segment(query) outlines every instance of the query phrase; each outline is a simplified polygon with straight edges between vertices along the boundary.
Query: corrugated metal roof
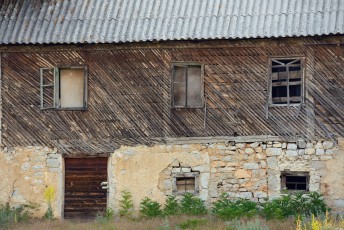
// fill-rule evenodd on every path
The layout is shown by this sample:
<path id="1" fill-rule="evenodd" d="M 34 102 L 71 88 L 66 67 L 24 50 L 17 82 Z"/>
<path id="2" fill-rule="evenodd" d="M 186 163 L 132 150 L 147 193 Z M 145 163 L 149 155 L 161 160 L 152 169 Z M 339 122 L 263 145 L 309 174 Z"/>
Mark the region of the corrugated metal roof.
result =
<path id="1" fill-rule="evenodd" d="M 131 42 L 159 40 L 223 39 L 277 37 L 307 36 L 337 34 L 344 34 L 344 0 L 0 0 L 1 7 L 0 12 L 0 43 L 4 44 L 55 43 L 104 43 Z"/>

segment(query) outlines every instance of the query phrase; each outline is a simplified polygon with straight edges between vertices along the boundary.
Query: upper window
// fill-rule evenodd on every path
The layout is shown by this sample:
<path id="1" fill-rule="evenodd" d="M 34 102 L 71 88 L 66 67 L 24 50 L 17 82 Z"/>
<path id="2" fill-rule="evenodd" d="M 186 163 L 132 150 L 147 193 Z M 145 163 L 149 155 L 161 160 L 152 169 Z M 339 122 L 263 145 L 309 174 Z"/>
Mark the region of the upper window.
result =
<path id="1" fill-rule="evenodd" d="M 43 68 L 40 70 L 41 78 L 40 82 L 41 96 L 41 109 L 50 109 L 54 108 L 67 109 L 85 109 L 87 106 L 87 71 L 86 67 L 68 67 L 64 68 Z"/>
<path id="2" fill-rule="evenodd" d="M 277 105 L 283 105 L 298 104 L 302 102 L 303 89 L 303 73 L 302 68 L 303 64 L 301 58 L 272 58 L 271 61 L 271 74 L 270 79 L 271 83 L 270 94 L 270 104 Z"/>
<path id="3" fill-rule="evenodd" d="M 173 63 L 172 90 L 172 107 L 177 108 L 199 108 L 203 107 L 203 65 L 198 63 Z"/>

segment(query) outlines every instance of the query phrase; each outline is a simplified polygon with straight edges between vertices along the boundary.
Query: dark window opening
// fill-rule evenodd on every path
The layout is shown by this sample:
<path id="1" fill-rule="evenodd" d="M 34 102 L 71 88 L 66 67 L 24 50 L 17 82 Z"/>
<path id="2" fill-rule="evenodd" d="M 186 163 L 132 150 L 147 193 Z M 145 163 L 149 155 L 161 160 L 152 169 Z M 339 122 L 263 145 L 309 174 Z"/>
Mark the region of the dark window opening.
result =
<path id="1" fill-rule="evenodd" d="M 309 174 L 306 172 L 283 172 L 281 175 L 281 184 L 282 190 L 289 190 L 294 191 L 292 190 L 299 191 L 308 191 L 309 185 Z"/>
<path id="2" fill-rule="evenodd" d="M 302 64 L 301 59 L 271 59 L 271 104 L 296 104 L 301 103 L 302 99 Z"/>
<path id="3" fill-rule="evenodd" d="M 172 107 L 179 108 L 196 108 L 203 107 L 203 82 L 202 65 L 200 64 L 175 63 L 173 66 L 172 87 Z"/>

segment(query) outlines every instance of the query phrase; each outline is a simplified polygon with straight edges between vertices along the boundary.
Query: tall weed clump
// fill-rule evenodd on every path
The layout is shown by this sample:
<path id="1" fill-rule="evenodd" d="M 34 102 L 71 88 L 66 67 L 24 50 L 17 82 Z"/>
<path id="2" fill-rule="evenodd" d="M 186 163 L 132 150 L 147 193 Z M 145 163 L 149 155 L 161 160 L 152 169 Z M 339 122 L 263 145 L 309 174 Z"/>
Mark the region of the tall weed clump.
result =
<path id="1" fill-rule="evenodd" d="M 19 222 L 26 221 L 29 219 L 29 215 L 28 208 L 32 208 L 30 206 L 26 205 L 22 205 L 18 207 L 11 207 L 8 202 L 6 205 L 0 205 L 0 229 L 10 228 L 8 227 Z"/>
<path id="2" fill-rule="evenodd" d="M 191 215 L 204 215 L 208 213 L 207 208 L 204 201 L 198 197 L 190 193 L 185 193 L 182 198 L 180 202 L 181 208 L 181 212 L 182 214 Z"/>
<path id="3" fill-rule="evenodd" d="M 153 201 L 153 200 L 147 197 L 146 197 L 141 201 L 140 206 L 140 213 L 142 217 L 149 218 L 156 217 L 160 217 L 163 215 L 163 211 L 161 210 L 161 206 L 157 201 Z"/>
<path id="4" fill-rule="evenodd" d="M 134 206 L 131 193 L 129 191 L 125 190 L 121 192 L 122 196 L 122 200 L 121 198 L 120 203 L 119 215 L 122 217 L 131 218 L 134 211 Z"/>
<path id="5" fill-rule="evenodd" d="M 280 197 L 267 202 L 263 206 L 262 212 L 263 216 L 269 219 L 283 219 L 292 216 L 309 216 L 313 215 L 317 216 L 323 214 L 329 210 L 321 194 L 315 192 L 311 192 L 307 194 L 305 193 L 285 194 Z"/>
<path id="6" fill-rule="evenodd" d="M 228 194 L 224 193 L 220 197 L 217 201 L 213 203 L 212 213 L 216 216 L 222 219 L 228 220 L 233 219 L 244 217 L 246 217 L 250 218 L 258 214 L 258 210 L 257 203 L 252 201 L 247 200 L 245 199 L 231 200 L 228 198 Z"/>
<path id="7" fill-rule="evenodd" d="M 168 216 L 179 215 L 181 212 L 181 206 L 175 196 L 169 196 L 166 200 L 165 205 L 163 210 L 163 214 L 166 216 Z"/>

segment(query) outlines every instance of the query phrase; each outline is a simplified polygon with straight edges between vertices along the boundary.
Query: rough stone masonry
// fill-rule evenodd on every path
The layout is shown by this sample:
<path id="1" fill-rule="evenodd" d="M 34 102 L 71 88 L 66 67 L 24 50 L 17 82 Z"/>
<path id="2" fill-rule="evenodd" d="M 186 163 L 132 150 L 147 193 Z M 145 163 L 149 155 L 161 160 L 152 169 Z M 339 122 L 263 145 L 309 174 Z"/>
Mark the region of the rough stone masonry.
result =
<path id="1" fill-rule="evenodd" d="M 243 198 L 261 202 L 268 198 L 274 198 L 282 193 L 281 174 L 285 172 L 305 172 L 309 177 L 309 191 L 321 192 L 330 206 L 337 212 L 344 212 L 344 182 L 339 177 L 344 174 L 344 140 L 339 140 L 337 144 L 329 141 L 309 142 L 301 141 L 290 143 L 280 142 L 223 143 L 209 144 L 157 145 L 151 147 L 145 146 L 128 147 L 124 146 L 114 152 L 109 156 L 108 171 L 109 188 L 108 193 L 108 206 L 117 211 L 121 197 L 121 191 L 126 190 L 131 191 L 135 206 L 138 210 L 140 201 L 146 196 L 163 203 L 168 195 L 182 195 L 176 191 L 176 176 L 181 175 L 194 175 L 196 188 L 195 194 L 204 200 L 209 204 L 217 199 L 222 193 L 226 193 L 233 198 Z M 55 216 L 59 217 L 63 216 L 64 190 L 64 159 L 55 149 L 37 146 L 24 147 L 4 148 L 0 153 L 0 204 L 9 203 L 13 205 L 32 203 L 39 207 L 33 212 L 37 216 L 42 216 L 47 206 L 43 194 L 46 186 L 55 186 L 56 196 L 53 205 Z"/>

